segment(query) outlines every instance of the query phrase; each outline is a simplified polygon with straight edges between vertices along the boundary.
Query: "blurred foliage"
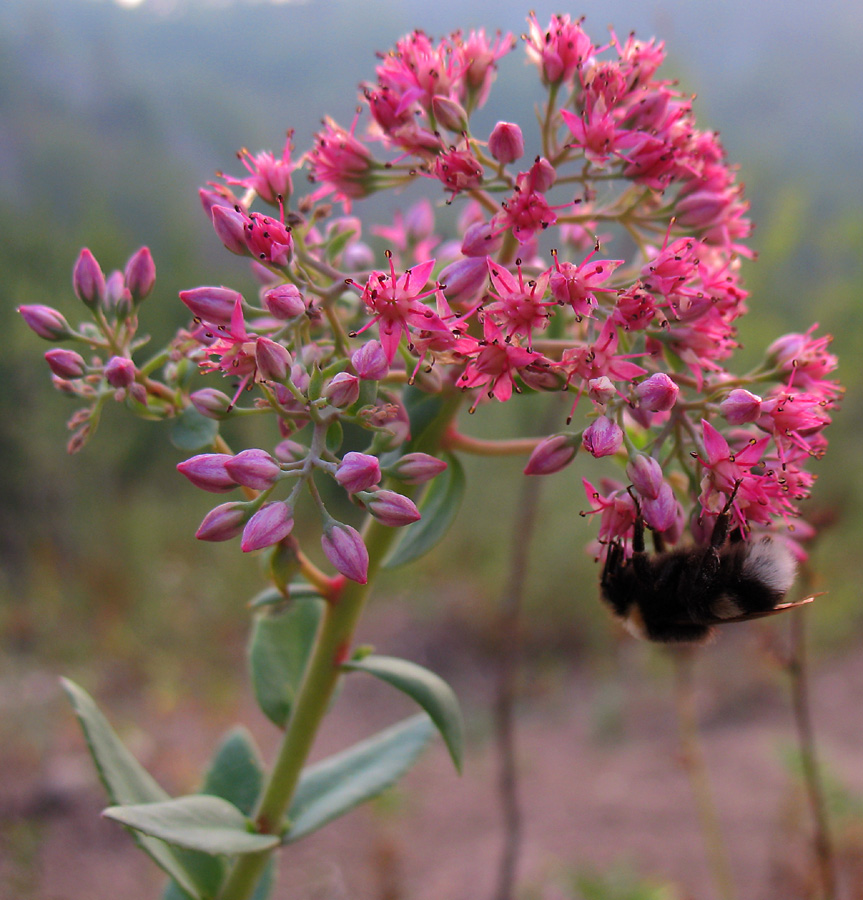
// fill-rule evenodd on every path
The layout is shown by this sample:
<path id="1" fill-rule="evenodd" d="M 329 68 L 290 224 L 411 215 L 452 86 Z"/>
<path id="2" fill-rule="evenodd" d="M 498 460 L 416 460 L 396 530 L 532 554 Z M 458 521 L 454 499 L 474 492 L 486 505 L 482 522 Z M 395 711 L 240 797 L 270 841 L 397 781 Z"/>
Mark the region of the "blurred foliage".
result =
<path id="1" fill-rule="evenodd" d="M 9 648 L 66 668 L 105 653 L 158 684 L 186 676 L 191 641 L 207 685 L 226 675 L 223 655 L 243 642 L 248 622 L 236 609 L 258 590 L 254 561 L 242 557 L 237 548 L 197 544 L 191 535 L 213 499 L 179 482 L 173 466 L 182 458 L 168 443 L 164 427 L 132 420 L 120 409 L 110 409 L 94 441 L 74 460 L 62 455 L 63 421 L 73 410 L 52 388 L 40 354 L 49 347 L 31 334 L 14 310 L 21 303 L 49 303 L 74 320 L 78 309 L 68 281 L 79 247 L 89 245 L 105 268 L 120 267 L 141 242 L 151 246 L 158 269 L 157 289 L 141 313 L 156 345 L 186 318 L 176 292 L 202 282 L 253 289 L 246 265 L 222 251 L 199 210 L 195 191 L 218 167 L 237 172 L 236 148 L 280 147 L 286 126 L 296 127 L 301 148 L 324 111 L 348 122 L 355 102 L 349 86 L 373 75 L 373 53 L 413 25 L 401 7 L 386 18 L 370 16 L 364 4 L 190 7 L 171 17 L 81 0 L 9 0 L 0 11 L 0 213 L 7 224 L 0 246 L 0 323 L 4 336 L 0 365 L 0 566 L 0 632 Z M 821 125 L 836 127 L 825 167 L 813 102 L 795 98 L 812 120 L 807 140 L 772 159 L 750 127 L 766 94 L 785 98 L 778 76 L 740 97 L 739 114 L 707 96 L 706 119 L 713 126 L 720 110 L 725 143 L 741 161 L 758 224 L 759 263 L 745 263 L 753 313 L 741 323 L 742 359 L 751 364 L 770 341 L 788 330 L 805 330 L 814 319 L 835 336 L 849 398 L 829 433 L 831 445 L 810 510 L 836 523 L 814 551 L 815 589 L 829 591 L 812 616 L 816 637 L 829 645 L 855 639 L 863 622 L 851 564 L 863 533 L 863 468 L 855 464 L 863 430 L 861 349 L 863 308 L 855 296 L 863 279 L 863 222 L 858 203 L 863 175 L 849 151 L 856 125 L 844 129 L 831 104 Z M 459 522 L 437 550 L 418 564 L 409 598 L 420 616 L 435 614 L 445 597 L 463 619 L 488 628 L 506 572 L 501 563 L 518 516 L 514 491 L 524 460 L 467 458 L 468 492 Z M 527 639 L 551 648 L 606 647 L 615 639 L 595 596 L 596 566 L 583 549 L 591 532 L 578 466 L 547 479 L 527 596 Z M 480 436 L 536 434 L 542 407 L 523 396 L 505 407 L 489 403 L 463 424 L 466 431 Z M 532 83 L 518 60 L 503 68 L 486 120 L 531 117 Z M 766 74 L 785 52 L 781 45 L 765 49 L 760 64 Z M 404 594 L 402 574 L 387 574 L 382 592 Z M 319 31 L 322 12 L 328 24 L 327 48 L 303 36 Z M 593 465 L 591 475 L 618 474 L 611 463 Z M 686 82 L 686 60 L 670 62 Z M 843 58 L 832 56 L 837 85 Z M 321 59 L 339 59 L 339 66 L 320 66 Z M 708 68 L 701 80 L 724 77 Z M 721 79 L 711 96 L 723 98 Z M 463 24 L 450 4 L 452 24 Z M 470 25 L 484 11 L 472 8 Z"/>

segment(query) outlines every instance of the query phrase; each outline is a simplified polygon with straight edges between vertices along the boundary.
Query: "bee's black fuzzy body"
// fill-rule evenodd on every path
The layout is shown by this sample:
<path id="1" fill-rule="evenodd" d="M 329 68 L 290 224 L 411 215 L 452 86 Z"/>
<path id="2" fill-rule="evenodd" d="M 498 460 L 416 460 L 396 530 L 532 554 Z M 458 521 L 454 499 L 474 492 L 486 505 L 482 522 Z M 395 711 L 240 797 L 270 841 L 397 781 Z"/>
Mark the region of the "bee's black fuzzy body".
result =
<path id="1" fill-rule="evenodd" d="M 711 636 L 714 625 L 763 616 L 777 610 L 794 580 L 796 563 L 788 547 L 768 536 L 749 541 L 726 542 L 729 519 L 728 506 L 716 520 L 710 545 L 672 550 L 651 555 L 645 552 L 641 517 L 637 518 L 631 558 L 627 559 L 622 546 L 616 542 L 609 545 L 601 579 L 601 596 L 613 613 L 635 636 L 658 642 L 703 642 Z"/>

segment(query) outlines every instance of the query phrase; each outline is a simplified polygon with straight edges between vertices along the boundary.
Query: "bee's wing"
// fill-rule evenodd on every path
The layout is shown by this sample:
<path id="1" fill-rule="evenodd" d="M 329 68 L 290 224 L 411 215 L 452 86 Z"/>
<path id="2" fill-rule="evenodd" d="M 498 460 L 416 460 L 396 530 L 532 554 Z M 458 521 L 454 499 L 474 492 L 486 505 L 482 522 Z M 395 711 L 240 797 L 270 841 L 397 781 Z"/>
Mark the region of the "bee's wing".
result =
<path id="1" fill-rule="evenodd" d="M 822 595 L 822 593 L 811 595 L 798 601 L 783 603 L 776 606 L 768 610 L 745 613 L 733 617 L 725 618 L 715 618 L 711 624 L 722 624 L 747 621 L 777 614 L 787 610 L 803 606 L 811 602 L 817 597 Z"/>

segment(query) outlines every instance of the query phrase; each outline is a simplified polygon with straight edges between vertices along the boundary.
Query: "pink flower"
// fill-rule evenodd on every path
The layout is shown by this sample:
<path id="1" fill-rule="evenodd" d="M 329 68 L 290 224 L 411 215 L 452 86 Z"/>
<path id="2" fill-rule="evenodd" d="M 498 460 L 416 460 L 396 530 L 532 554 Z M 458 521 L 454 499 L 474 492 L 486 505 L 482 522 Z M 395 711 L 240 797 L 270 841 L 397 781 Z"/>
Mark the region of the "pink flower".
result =
<path id="1" fill-rule="evenodd" d="M 726 396 L 720 404 L 720 410 L 725 419 L 732 425 L 739 425 L 756 421 L 761 413 L 761 398 L 745 389 L 734 389 Z"/>
<path id="2" fill-rule="evenodd" d="M 540 26 L 535 15 L 531 14 L 528 19 L 529 30 L 526 36 L 528 57 L 538 64 L 544 84 L 557 84 L 570 81 L 584 61 L 595 52 L 588 35 L 582 30 L 580 21 L 572 22 L 568 15 L 552 15 L 548 28 L 544 31 Z"/>
<path id="3" fill-rule="evenodd" d="M 487 313 L 493 314 L 508 340 L 517 334 L 524 335 L 530 345 L 534 329 L 542 330 L 546 327 L 549 314 L 547 310 L 555 305 L 553 301 L 543 301 L 549 278 L 548 272 L 543 273 L 535 279 L 525 282 L 520 264 L 517 260 L 517 281 L 510 271 L 488 258 L 488 270 L 492 284 L 497 293 L 489 293 L 494 302 L 485 306 Z"/>
<path id="4" fill-rule="evenodd" d="M 358 376 L 364 380 L 378 381 L 386 377 L 389 371 L 389 362 L 380 342 L 373 340 L 363 345 L 354 352 L 351 357 L 352 364 Z"/>
<path id="5" fill-rule="evenodd" d="M 474 190 L 481 185 L 483 177 L 483 168 L 476 158 L 469 149 L 459 150 L 455 148 L 451 148 L 436 157 L 434 165 L 434 174 L 453 195 L 465 190 Z"/>
<path id="6" fill-rule="evenodd" d="M 606 487 L 608 492 L 604 495 L 586 479 L 582 479 L 587 496 L 591 506 L 590 513 L 600 513 L 600 524 L 598 532 L 600 542 L 607 542 L 626 539 L 631 534 L 636 518 L 636 506 L 631 496 L 621 487 Z"/>
<path id="7" fill-rule="evenodd" d="M 591 310 L 597 306 L 596 292 L 611 292 L 613 288 L 598 286 L 609 279 L 617 267 L 623 264 L 624 260 L 596 260 L 591 263 L 591 259 L 598 249 L 598 244 L 580 265 L 566 262 L 560 263 L 555 252 L 554 257 L 554 270 L 550 273 L 549 284 L 552 295 L 557 302 L 571 307 L 577 318 L 589 315 Z"/>
<path id="8" fill-rule="evenodd" d="M 292 192 L 292 184 L 291 175 L 295 167 L 291 160 L 292 142 L 292 132 L 289 130 L 281 157 L 277 158 L 267 150 L 254 155 L 244 148 L 236 154 L 250 174 L 243 178 L 238 179 L 227 176 L 222 176 L 228 184 L 237 185 L 253 190 L 266 202 L 275 205 L 281 200 L 287 202 Z"/>
<path id="9" fill-rule="evenodd" d="M 679 387 L 666 373 L 655 373 L 636 385 L 634 393 L 641 405 L 652 412 L 666 411 L 672 408 L 676 402 L 679 394 Z"/>
<path id="10" fill-rule="evenodd" d="M 348 132 L 327 116 L 324 125 L 324 129 L 316 134 L 313 148 L 307 156 L 311 172 L 310 179 L 322 186 L 313 194 L 312 199 L 317 200 L 331 193 L 349 209 L 351 201 L 368 195 L 373 189 L 373 175 L 375 166 L 371 153 L 354 135 L 356 119 Z"/>
<path id="11" fill-rule="evenodd" d="M 599 458 L 617 453 L 621 448 L 623 440 L 623 431 L 617 423 L 605 416 L 600 416 L 591 423 L 584 431 L 582 441 L 584 448 L 595 457 Z"/>
<path id="12" fill-rule="evenodd" d="M 257 368 L 255 353 L 255 345 L 256 335 L 247 333 L 242 308 L 241 299 L 236 299 L 229 326 L 219 326 L 218 331 L 211 336 L 214 340 L 203 350 L 207 358 L 199 365 L 203 371 L 221 370 L 224 376 L 240 378 L 240 382 L 230 405 L 235 403 L 238 396 L 254 378 Z"/>

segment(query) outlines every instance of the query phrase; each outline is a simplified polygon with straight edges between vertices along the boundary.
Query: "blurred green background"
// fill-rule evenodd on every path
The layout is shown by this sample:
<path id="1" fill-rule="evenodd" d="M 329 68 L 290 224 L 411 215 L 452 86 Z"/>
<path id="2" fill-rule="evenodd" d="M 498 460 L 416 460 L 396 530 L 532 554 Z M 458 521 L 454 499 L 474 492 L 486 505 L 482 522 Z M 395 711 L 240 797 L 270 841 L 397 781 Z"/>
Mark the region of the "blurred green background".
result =
<path id="1" fill-rule="evenodd" d="M 375 53 L 415 26 L 435 35 L 478 26 L 522 32 L 526 8 L 513 2 L 435 3 L 333 0 L 294 4 L 147 1 L 134 9 L 92 0 L 5 0 L 0 9 L 0 326 L 3 336 L 0 364 L 0 626 L 7 667 L 38 666 L 93 678 L 108 655 L 112 671 L 159 688 L 198 678 L 215 700 L 232 690 L 226 656 L 239 665 L 247 622 L 242 606 L 259 585 L 255 564 L 231 545 L 201 545 L 192 533 L 213 499 L 188 486 L 173 469 L 180 458 L 161 425 L 135 422 L 120 409 L 109 408 L 95 440 L 76 459 L 64 455 L 64 422 L 73 407 L 51 388 L 41 343 L 14 312 L 19 303 L 53 304 L 74 321 L 79 313 L 69 284 L 72 264 L 81 246 L 89 246 L 106 269 L 119 267 L 142 242 L 151 246 L 158 268 L 157 289 L 142 312 L 142 327 L 158 342 L 186 319 L 176 292 L 201 283 L 251 285 L 245 264 L 221 250 L 201 212 L 195 191 L 219 168 L 238 173 L 237 148 L 279 149 L 290 126 L 301 151 L 324 113 L 348 124 L 356 104 L 355 85 L 374 76 Z M 863 169 L 860 165 L 863 7 L 850 3 L 724 2 L 585 0 L 576 10 L 597 42 L 608 26 L 666 40 L 669 73 L 695 94 L 699 125 L 719 130 L 751 198 L 758 262 L 745 265 L 752 312 L 742 323 L 743 357 L 750 360 L 777 335 L 818 323 L 833 335 L 848 396 L 829 433 L 831 444 L 809 509 L 832 523 L 813 554 L 817 589 L 830 591 L 811 618 L 820 646 L 831 650 L 858 641 L 863 620 L 854 565 L 863 531 L 860 454 L 863 320 L 858 294 L 863 275 Z M 447 613 L 483 631 L 503 583 L 523 461 L 467 462 L 471 487 L 457 527 L 411 578 L 411 601 L 419 617 Z M 583 551 L 589 529 L 577 514 L 585 505 L 580 476 L 601 474 L 599 465 L 559 473 L 546 485 L 528 592 L 527 638 L 550 652 L 602 653 L 615 638 L 593 590 L 596 568 Z M 505 59 L 481 123 L 506 118 L 530 125 L 538 84 L 520 49 Z M 537 434 L 543 412 L 518 401 L 505 408 L 486 406 L 464 426 L 474 434 Z M 385 594 L 406 595 L 398 574 L 385 583 Z M 542 23 L 559 5 L 536 3 Z"/>

